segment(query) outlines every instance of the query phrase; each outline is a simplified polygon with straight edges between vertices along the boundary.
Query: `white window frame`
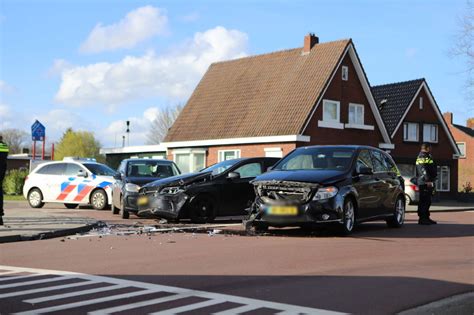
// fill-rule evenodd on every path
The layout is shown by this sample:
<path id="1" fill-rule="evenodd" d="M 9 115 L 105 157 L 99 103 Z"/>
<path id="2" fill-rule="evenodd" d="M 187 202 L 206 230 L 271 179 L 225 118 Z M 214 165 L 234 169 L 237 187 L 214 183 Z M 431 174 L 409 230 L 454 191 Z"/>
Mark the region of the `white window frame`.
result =
<path id="1" fill-rule="evenodd" d="M 423 97 L 420 97 L 419 102 L 419 109 L 422 110 L 423 110 Z"/>
<path id="2" fill-rule="evenodd" d="M 426 125 L 424 122 L 423 127 L 423 142 L 436 143 L 438 143 L 439 133 L 439 128 L 437 124 L 426 123 Z M 425 137 L 425 126 L 435 126 L 436 128 L 436 132 L 435 134 L 436 138 L 435 140 L 427 139 Z M 430 131 L 430 136 L 431 134 L 431 129 Z"/>
<path id="3" fill-rule="evenodd" d="M 344 125 L 340 121 L 340 103 L 339 101 L 324 99 L 323 101 L 322 116 L 322 120 L 318 120 L 318 125 L 319 127 L 328 128 L 340 129 L 344 129 Z M 325 108 L 329 103 L 334 104 L 336 104 L 337 110 L 337 118 L 335 119 L 329 119 L 325 114 Z"/>
<path id="4" fill-rule="evenodd" d="M 190 155 L 189 162 L 189 168 L 190 172 L 191 172 L 195 171 L 193 165 L 194 159 L 194 155 L 199 154 L 204 154 L 204 167 L 206 167 L 207 163 L 207 150 L 205 149 L 176 149 L 178 150 L 173 150 L 173 162 L 177 163 L 176 159 L 176 155 L 183 154 L 188 154 Z"/>
<path id="5" fill-rule="evenodd" d="M 363 104 L 349 103 L 348 112 L 348 124 L 355 125 L 364 125 L 365 106 Z M 355 122 L 351 123 L 349 119 L 350 115 L 349 115 L 351 107 L 354 107 L 355 109 L 355 114 L 357 114 L 357 108 L 361 108 L 362 110 L 362 123 L 358 124 L 360 123 Z"/>
<path id="6" fill-rule="evenodd" d="M 456 142 L 456 144 L 458 147 L 458 149 L 460 153 L 459 158 L 466 158 L 466 142 Z M 459 144 L 462 144 L 464 147 L 464 154 L 462 154 L 461 150 L 459 148 Z"/>
<path id="7" fill-rule="evenodd" d="M 240 158 L 241 156 L 241 150 L 239 149 L 232 149 L 230 150 L 218 150 L 218 162 L 220 162 L 224 161 L 224 157 L 225 153 L 230 152 L 234 152 L 235 154 L 235 158 Z"/>
<path id="8" fill-rule="evenodd" d="M 450 167 L 445 165 L 443 166 L 438 166 L 437 173 L 439 168 L 439 176 L 436 180 L 436 190 L 442 192 L 449 192 L 450 190 Z M 447 189 L 442 189 L 441 184 L 441 175 L 443 174 L 442 170 L 446 168 L 448 172 L 447 173 L 448 179 L 447 183 L 448 185 Z"/>
<path id="9" fill-rule="evenodd" d="M 348 81 L 348 70 L 349 72 L 348 66 L 342 66 L 342 80 L 344 81 Z"/>
<path id="10" fill-rule="evenodd" d="M 265 156 L 266 157 L 275 157 L 282 158 L 283 156 L 283 151 L 281 147 L 273 147 L 271 148 L 264 148 Z"/>
<path id="11" fill-rule="evenodd" d="M 409 122 L 404 122 L 403 125 L 403 141 L 406 142 L 419 142 L 420 126 L 420 124 L 419 123 Z M 416 125 L 417 130 L 416 135 L 416 139 L 408 139 L 408 133 L 409 135 L 408 129 L 410 124 L 415 125 Z M 407 126 L 407 128 L 404 127 Z"/>

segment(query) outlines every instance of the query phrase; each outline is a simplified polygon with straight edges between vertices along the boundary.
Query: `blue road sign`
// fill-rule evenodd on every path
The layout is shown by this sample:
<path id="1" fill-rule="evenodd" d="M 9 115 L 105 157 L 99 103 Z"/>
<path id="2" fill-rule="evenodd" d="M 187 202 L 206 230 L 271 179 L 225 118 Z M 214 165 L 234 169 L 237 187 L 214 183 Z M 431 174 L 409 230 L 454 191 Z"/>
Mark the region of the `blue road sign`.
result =
<path id="1" fill-rule="evenodd" d="M 35 141 L 43 141 L 45 138 L 45 126 L 41 124 L 37 119 L 31 127 L 32 135 L 32 140 Z"/>

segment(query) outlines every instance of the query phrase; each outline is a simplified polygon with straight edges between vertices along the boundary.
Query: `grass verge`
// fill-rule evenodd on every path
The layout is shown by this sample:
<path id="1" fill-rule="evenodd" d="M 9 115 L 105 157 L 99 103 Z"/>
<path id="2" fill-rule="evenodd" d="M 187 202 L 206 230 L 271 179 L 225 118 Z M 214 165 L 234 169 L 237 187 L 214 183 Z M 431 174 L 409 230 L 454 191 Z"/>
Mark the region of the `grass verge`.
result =
<path id="1" fill-rule="evenodd" d="M 4 195 L 4 200 L 15 201 L 22 201 L 27 200 L 21 195 Z"/>

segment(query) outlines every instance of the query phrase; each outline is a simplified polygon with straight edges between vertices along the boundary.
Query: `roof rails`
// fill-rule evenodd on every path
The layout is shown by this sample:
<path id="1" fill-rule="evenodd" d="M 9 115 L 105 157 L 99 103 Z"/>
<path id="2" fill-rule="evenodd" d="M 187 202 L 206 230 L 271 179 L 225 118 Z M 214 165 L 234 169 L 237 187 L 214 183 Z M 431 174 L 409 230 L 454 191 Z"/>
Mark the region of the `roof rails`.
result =
<path id="1" fill-rule="evenodd" d="M 73 157 L 65 157 L 64 156 L 63 161 L 74 161 L 91 162 L 96 162 L 96 159 L 94 158 L 89 158 Z"/>

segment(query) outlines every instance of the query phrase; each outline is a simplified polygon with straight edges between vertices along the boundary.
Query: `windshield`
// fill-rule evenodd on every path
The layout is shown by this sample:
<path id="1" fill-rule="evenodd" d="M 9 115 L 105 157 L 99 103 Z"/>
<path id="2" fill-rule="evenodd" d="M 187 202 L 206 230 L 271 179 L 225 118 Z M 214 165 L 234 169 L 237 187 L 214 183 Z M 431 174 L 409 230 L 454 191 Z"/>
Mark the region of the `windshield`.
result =
<path id="1" fill-rule="evenodd" d="M 217 175 L 222 173 L 239 162 L 241 160 L 235 159 L 231 159 L 233 160 L 227 160 L 213 165 L 200 171 L 201 172 L 212 172 L 212 175 Z"/>
<path id="2" fill-rule="evenodd" d="M 181 174 L 180 173 L 174 163 L 158 161 L 130 161 L 128 164 L 127 172 L 126 176 L 134 177 L 165 178 Z"/>
<path id="3" fill-rule="evenodd" d="M 95 175 L 102 176 L 114 176 L 116 173 L 116 171 L 115 171 L 109 167 L 103 164 L 93 163 L 87 164 L 89 163 L 84 163 L 86 164 L 83 164 L 89 171 Z"/>
<path id="4" fill-rule="evenodd" d="M 315 147 L 311 148 L 304 148 L 296 150 L 291 153 L 279 162 L 273 169 L 276 170 L 335 170 L 346 171 L 351 165 L 351 163 L 355 150 L 348 148 L 326 147 Z"/>

